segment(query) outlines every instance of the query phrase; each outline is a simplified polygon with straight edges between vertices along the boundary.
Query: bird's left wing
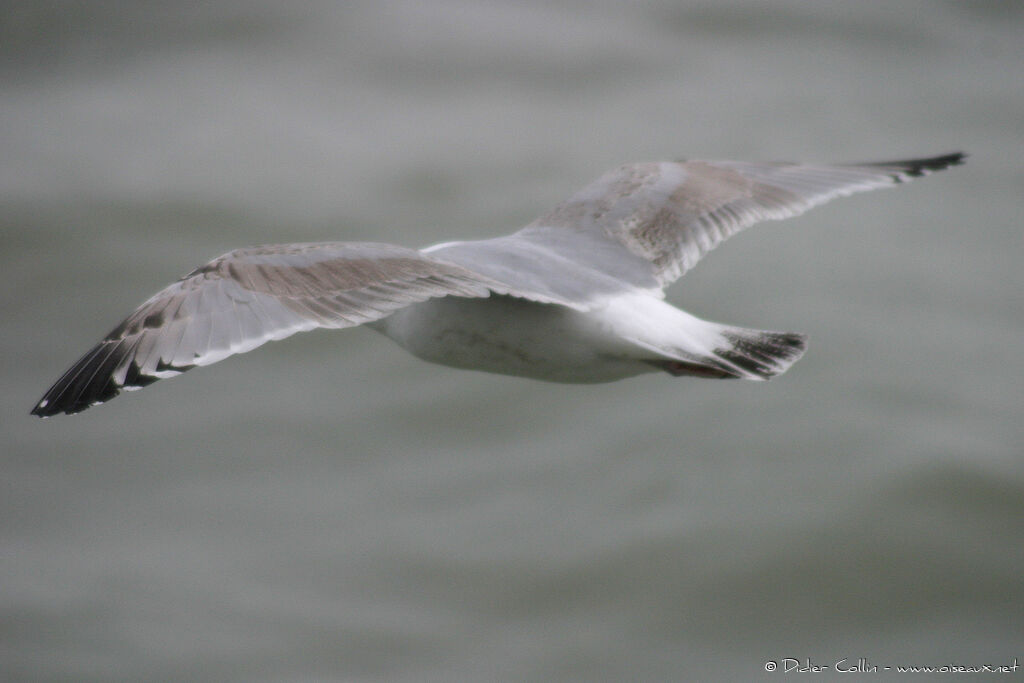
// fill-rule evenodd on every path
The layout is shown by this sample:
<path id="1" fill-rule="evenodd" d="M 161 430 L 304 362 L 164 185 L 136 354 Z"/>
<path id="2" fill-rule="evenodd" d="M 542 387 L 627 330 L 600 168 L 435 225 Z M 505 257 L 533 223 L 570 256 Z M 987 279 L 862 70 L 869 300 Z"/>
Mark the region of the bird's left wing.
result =
<path id="1" fill-rule="evenodd" d="M 759 221 L 792 217 L 833 198 L 893 185 L 964 162 L 964 153 L 953 153 L 936 157 L 871 163 L 833 165 L 692 160 L 688 161 L 630 164 L 611 171 L 523 229 L 504 239 L 526 248 L 535 248 L 608 273 L 608 263 L 616 267 L 623 285 L 645 288 L 666 286 L 695 265 L 707 253 L 729 237 Z"/>

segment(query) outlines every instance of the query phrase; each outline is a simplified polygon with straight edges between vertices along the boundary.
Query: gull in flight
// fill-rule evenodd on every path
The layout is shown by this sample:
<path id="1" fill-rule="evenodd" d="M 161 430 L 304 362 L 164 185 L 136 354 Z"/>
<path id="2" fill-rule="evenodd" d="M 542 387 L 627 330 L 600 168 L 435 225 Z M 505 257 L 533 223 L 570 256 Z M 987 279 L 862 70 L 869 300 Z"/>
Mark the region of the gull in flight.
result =
<path id="1" fill-rule="evenodd" d="M 30 412 L 41 417 L 75 413 L 151 383 L 306 330 L 368 325 L 423 360 L 450 366 L 565 383 L 599 383 L 655 371 L 680 376 L 766 380 L 785 371 L 806 351 L 803 334 L 755 330 L 702 320 L 665 302 L 663 290 L 725 239 L 760 220 L 788 218 L 836 197 L 886 187 L 964 162 L 963 152 L 929 158 L 843 165 L 693 161 L 627 164 L 604 175 L 515 234 L 490 239 L 448 242 L 418 250 L 389 244 L 333 242 L 267 245 L 233 250 L 198 268 L 149 298 L 59 378 Z"/>

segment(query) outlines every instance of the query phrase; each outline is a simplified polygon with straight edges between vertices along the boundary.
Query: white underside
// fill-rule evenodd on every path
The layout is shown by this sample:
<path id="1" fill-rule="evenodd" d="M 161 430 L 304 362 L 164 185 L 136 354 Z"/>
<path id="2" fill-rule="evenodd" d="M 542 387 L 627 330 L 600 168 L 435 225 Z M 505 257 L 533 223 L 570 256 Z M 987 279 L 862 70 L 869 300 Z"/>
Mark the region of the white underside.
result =
<path id="1" fill-rule="evenodd" d="M 725 343 L 716 324 L 701 320 L 653 296 L 639 293 L 613 298 L 605 306 L 586 312 L 504 296 L 475 299 L 447 297 L 412 305 L 370 325 L 419 358 L 443 365 L 564 383 L 600 383 L 655 371 L 649 360 L 676 360 L 689 361 L 708 356 Z"/>

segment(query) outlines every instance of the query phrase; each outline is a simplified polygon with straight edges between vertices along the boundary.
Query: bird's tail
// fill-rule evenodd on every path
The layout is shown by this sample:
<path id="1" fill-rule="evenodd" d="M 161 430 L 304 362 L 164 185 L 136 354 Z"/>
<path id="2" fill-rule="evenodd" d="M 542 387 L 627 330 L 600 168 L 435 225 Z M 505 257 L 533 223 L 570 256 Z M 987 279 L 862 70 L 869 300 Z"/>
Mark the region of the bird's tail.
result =
<path id="1" fill-rule="evenodd" d="M 617 297 L 603 312 L 601 329 L 608 328 L 617 339 L 628 341 L 635 348 L 632 357 L 675 375 L 765 380 L 782 373 L 801 357 L 806 349 L 805 336 L 795 333 L 766 331 L 731 326 L 704 320 L 673 306 L 665 300 L 643 295 Z"/>
<path id="2" fill-rule="evenodd" d="M 735 327 L 722 326 L 721 333 L 727 344 L 715 349 L 714 356 L 733 372 L 735 377 L 756 380 L 766 380 L 783 373 L 806 352 L 806 336 L 798 333 L 765 331 Z"/>
<path id="3" fill-rule="evenodd" d="M 647 362 L 675 376 L 692 376 L 727 379 L 738 378 L 760 381 L 767 380 L 784 372 L 806 352 L 806 336 L 797 333 L 766 331 L 721 325 L 716 323 L 705 323 L 716 332 L 703 338 L 713 340 L 711 344 L 701 344 L 702 349 L 688 344 L 686 348 L 660 349 L 669 356 Z"/>

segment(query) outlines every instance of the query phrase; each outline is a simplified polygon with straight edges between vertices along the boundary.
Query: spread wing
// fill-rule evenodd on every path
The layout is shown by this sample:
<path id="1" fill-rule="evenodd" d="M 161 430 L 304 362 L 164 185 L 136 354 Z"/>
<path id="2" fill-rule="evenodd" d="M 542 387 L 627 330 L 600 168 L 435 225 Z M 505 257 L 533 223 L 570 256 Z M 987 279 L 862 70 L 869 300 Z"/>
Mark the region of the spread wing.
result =
<path id="1" fill-rule="evenodd" d="M 469 270 L 402 247 L 367 243 L 311 243 L 254 247 L 231 251 L 190 273 L 147 300 L 74 365 L 47 392 L 31 412 L 43 417 L 61 413 L 74 413 L 117 396 L 123 390 L 136 389 L 195 367 L 212 364 L 230 355 L 249 351 L 265 343 L 318 327 L 337 328 L 353 326 L 383 318 L 396 309 L 437 296 L 486 297 L 492 291 L 522 295 Z"/>
<path id="2" fill-rule="evenodd" d="M 656 293 L 696 264 L 701 257 L 728 237 L 760 220 L 788 218 L 835 197 L 888 186 L 963 162 L 963 153 L 925 159 L 840 166 L 770 163 L 691 161 L 626 165 L 607 174 L 517 233 L 496 239 L 438 245 L 422 252 L 390 245 L 346 243 L 275 245 L 242 249 L 223 255 L 155 294 L 66 372 L 31 411 L 38 416 L 77 412 L 118 395 L 122 389 L 133 389 L 315 327 L 348 327 L 383 318 L 398 308 L 438 296 L 485 297 L 493 292 L 585 310 L 623 292 L 638 289 Z"/>
<path id="3" fill-rule="evenodd" d="M 790 218 L 833 198 L 893 185 L 963 162 L 964 153 L 954 153 L 931 158 L 847 165 L 822 165 L 783 163 L 753 163 L 729 161 L 692 161 L 632 164 L 611 171 L 517 233 L 498 240 L 518 244 L 521 251 L 540 250 L 608 273 L 609 248 L 616 247 L 620 256 L 612 259 L 624 284 L 642 288 L 663 287 L 677 279 L 725 239 L 761 220 Z M 455 243 L 455 247 L 482 243 Z"/>

